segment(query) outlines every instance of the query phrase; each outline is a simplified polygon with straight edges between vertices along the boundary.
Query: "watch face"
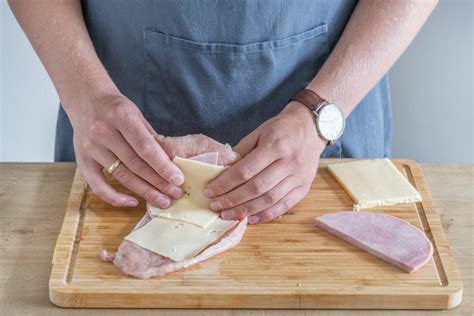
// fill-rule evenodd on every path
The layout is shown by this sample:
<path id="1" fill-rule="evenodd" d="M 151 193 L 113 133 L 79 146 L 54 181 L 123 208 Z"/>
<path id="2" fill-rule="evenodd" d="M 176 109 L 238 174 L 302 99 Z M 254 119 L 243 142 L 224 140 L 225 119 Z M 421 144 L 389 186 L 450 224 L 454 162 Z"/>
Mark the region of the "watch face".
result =
<path id="1" fill-rule="evenodd" d="M 318 124 L 317 124 L 320 135 L 325 139 L 329 141 L 334 141 L 340 137 L 344 129 L 345 124 L 343 114 L 337 105 L 333 104 L 328 104 L 321 108 L 318 113 Z"/>

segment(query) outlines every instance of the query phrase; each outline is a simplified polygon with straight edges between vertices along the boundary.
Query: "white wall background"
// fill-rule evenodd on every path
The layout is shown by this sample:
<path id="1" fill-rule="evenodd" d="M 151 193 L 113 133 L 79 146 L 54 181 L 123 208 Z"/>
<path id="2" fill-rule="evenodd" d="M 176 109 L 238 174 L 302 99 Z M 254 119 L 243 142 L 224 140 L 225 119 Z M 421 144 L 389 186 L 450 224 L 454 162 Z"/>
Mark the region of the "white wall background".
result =
<path id="1" fill-rule="evenodd" d="M 474 163 L 473 133 L 473 0 L 442 0 L 425 26 L 410 47 L 393 68 L 391 74 L 394 122 L 393 156 L 413 159 L 423 162 L 469 162 Z M 13 16 L 5 0 L 0 0 L 1 31 L 0 40 L 0 161 L 53 161 L 55 120 L 59 101 L 53 86 L 40 62 Z"/>
<path id="2" fill-rule="evenodd" d="M 1 51 L 1 67 L 0 84 L 3 90 L 0 94 L 1 118 L 0 132 L 1 142 L 0 161 L 53 161 L 56 117 L 58 108 L 59 100 L 53 85 L 39 59 L 36 55 L 26 37 L 11 12 L 6 0 L 0 0 L 1 16 L 0 21 L 1 29 L 0 33 Z"/>
<path id="3" fill-rule="evenodd" d="M 413 159 L 423 162 L 457 162 L 461 163 L 474 162 L 473 153 L 473 119 L 473 71 L 473 4 L 473 0 L 445 0 L 440 2 L 435 10 L 414 41 L 391 70 L 391 81 L 394 121 L 393 156 Z"/>

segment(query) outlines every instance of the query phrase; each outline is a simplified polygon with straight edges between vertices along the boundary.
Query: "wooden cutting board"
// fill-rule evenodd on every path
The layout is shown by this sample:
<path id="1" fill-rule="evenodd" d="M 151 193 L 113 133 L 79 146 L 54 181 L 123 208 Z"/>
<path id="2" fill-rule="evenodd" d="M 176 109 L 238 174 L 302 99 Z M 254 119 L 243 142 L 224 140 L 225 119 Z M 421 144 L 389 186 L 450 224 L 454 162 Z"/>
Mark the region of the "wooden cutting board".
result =
<path id="1" fill-rule="evenodd" d="M 462 282 L 420 167 L 416 162 L 405 160 L 392 160 L 422 195 L 424 202 L 371 209 L 377 212 L 389 214 L 406 220 L 423 230 L 434 245 L 434 257 L 428 264 L 412 275 L 404 272 L 315 227 L 314 218 L 329 212 L 352 209 L 353 201 L 326 169 L 326 164 L 338 161 L 329 159 L 321 161 L 317 177 L 308 195 L 282 218 L 266 224 L 249 226 L 241 243 L 233 249 L 187 269 L 161 277 L 141 281 L 124 275 L 112 264 L 98 259 L 101 249 L 115 251 L 125 235 L 129 233 L 146 211 L 143 201 L 136 209 L 114 208 L 102 201 L 91 192 L 80 171 L 76 172 L 64 221 L 56 246 L 49 286 L 51 302 L 64 307 L 207 308 L 280 308 L 301 309 L 318 308 L 357 309 L 449 309 L 460 304 L 462 297 Z M 122 190 L 119 185 L 111 180 L 112 184 Z"/>

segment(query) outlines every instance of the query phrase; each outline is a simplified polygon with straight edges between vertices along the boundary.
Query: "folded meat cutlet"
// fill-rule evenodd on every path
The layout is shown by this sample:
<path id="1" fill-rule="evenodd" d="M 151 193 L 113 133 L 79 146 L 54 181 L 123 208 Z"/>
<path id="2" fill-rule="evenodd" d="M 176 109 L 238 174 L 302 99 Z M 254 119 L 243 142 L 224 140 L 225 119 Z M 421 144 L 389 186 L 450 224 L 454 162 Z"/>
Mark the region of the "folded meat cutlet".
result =
<path id="1" fill-rule="evenodd" d="M 177 262 L 148 250 L 127 240 L 123 240 L 115 254 L 109 254 L 106 250 L 102 250 L 100 257 L 106 261 L 113 261 L 114 265 L 124 273 L 133 277 L 142 279 L 160 276 L 185 268 L 205 260 L 230 249 L 238 245 L 245 232 L 247 224 L 246 218 L 241 221 L 232 229 L 227 232 L 218 240 L 212 244 L 195 257 Z M 147 213 L 136 226 L 134 230 L 139 229 L 153 218 Z"/>
<path id="2" fill-rule="evenodd" d="M 116 253 L 110 253 L 103 249 L 100 255 L 101 259 L 105 261 L 112 261 L 116 267 L 124 273 L 133 277 L 142 279 L 164 275 L 185 268 L 212 257 L 236 246 L 242 238 L 245 232 L 247 223 L 247 219 L 245 218 L 227 232 L 220 238 L 210 245 L 199 254 L 192 258 L 177 262 L 146 249 L 130 241 L 123 240 Z M 196 155 L 190 158 L 192 159 L 212 164 L 228 164 L 234 161 L 239 155 L 228 149 L 229 147 L 216 142 L 211 139 L 208 142 L 212 144 L 212 149 L 221 149 L 215 152 L 203 152 L 191 148 L 191 152 Z M 147 212 L 134 228 L 133 231 L 139 229 L 149 222 L 153 217 Z M 190 142 L 189 138 L 184 140 L 178 137 L 178 141 L 181 146 L 188 146 L 188 151 Z M 169 154 L 171 146 L 171 138 L 166 138 L 168 142 L 167 146 Z M 182 150 L 175 150 L 171 157 L 176 153 L 187 154 Z M 208 138 L 207 137 L 199 135 L 200 140 Z M 222 146 L 219 148 L 216 144 Z"/>

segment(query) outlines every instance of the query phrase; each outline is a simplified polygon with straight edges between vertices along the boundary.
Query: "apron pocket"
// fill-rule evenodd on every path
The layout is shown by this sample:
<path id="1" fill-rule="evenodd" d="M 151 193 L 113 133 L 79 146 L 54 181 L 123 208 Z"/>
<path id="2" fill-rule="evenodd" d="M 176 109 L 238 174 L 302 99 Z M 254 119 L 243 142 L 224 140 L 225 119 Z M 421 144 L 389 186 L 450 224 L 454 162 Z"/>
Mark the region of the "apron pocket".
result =
<path id="1" fill-rule="evenodd" d="M 183 135 L 193 133 L 203 133 L 222 142 L 227 142 L 233 145 L 266 120 L 280 112 L 293 94 L 305 87 L 318 71 L 328 54 L 327 25 L 322 24 L 299 34 L 276 40 L 241 45 L 218 43 L 202 43 L 160 32 L 155 28 L 144 29 L 146 95 L 144 114 L 146 118 L 159 133 L 171 136 Z"/>

